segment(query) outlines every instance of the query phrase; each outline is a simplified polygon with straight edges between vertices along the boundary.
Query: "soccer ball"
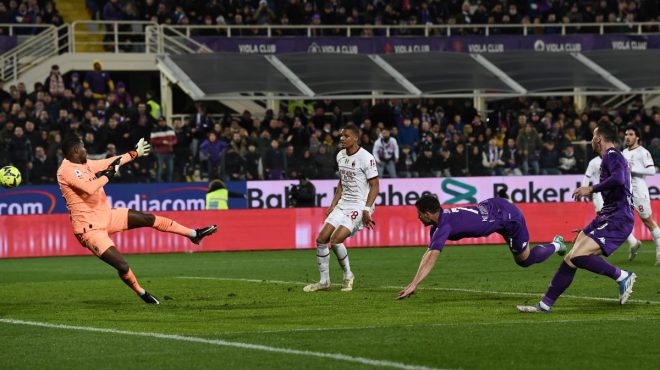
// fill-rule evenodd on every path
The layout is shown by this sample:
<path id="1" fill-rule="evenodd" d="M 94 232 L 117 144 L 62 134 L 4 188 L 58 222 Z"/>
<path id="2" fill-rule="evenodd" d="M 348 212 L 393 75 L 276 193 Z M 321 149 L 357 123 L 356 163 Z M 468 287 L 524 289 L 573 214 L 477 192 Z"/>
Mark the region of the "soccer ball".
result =
<path id="1" fill-rule="evenodd" d="M 21 182 L 22 178 L 20 171 L 16 167 L 12 166 L 6 166 L 0 169 L 0 185 L 5 188 L 15 188 L 19 186 Z"/>

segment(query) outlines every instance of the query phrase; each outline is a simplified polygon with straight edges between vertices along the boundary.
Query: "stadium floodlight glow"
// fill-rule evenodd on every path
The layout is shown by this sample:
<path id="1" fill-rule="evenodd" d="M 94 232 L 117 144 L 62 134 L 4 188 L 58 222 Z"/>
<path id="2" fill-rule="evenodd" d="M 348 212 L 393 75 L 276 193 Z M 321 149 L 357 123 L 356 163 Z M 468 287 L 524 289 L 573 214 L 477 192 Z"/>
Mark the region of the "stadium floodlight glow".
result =
<path id="1" fill-rule="evenodd" d="M 579 52 L 574 52 L 570 55 L 590 69 L 594 71 L 611 84 L 615 86 L 623 92 L 630 93 L 632 90 L 632 88 L 606 70 L 583 54 Z"/>

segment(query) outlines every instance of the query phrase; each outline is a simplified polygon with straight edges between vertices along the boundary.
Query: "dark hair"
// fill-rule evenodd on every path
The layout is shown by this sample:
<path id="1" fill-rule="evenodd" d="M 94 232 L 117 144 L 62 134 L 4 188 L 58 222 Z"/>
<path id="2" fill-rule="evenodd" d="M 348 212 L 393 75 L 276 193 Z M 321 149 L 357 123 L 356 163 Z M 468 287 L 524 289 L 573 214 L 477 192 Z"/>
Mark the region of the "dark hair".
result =
<path id="1" fill-rule="evenodd" d="M 602 136 L 604 140 L 611 143 L 615 143 L 617 139 L 617 129 L 615 125 L 609 122 L 602 121 L 597 125 L 598 130 L 598 134 Z"/>
<path id="2" fill-rule="evenodd" d="M 66 158 L 70 152 L 72 150 L 78 145 L 82 145 L 82 141 L 80 137 L 77 135 L 73 135 L 66 137 L 62 142 L 62 151 Z"/>
<path id="3" fill-rule="evenodd" d="M 355 135 L 359 137 L 360 133 L 360 131 L 358 127 L 356 125 L 352 124 L 348 124 L 343 127 L 343 130 L 350 131 L 354 133 Z"/>
<path id="4" fill-rule="evenodd" d="M 419 212 L 424 213 L 428 212 L 435 213 L 439 212 L 442 208 L 438 199 L 436 195 L 428 194 L 424 194 L 416 201 L 415 206 Z"/>
<path id="5" fill-rule="evenodd" d="M 639 129 L 636 125 L 631 124 L 627 126 L 625 130 L 628 131 L 628 130 L 632 130 L 635 134 L 638 139 L 641 140 L 641 133 Z"/>

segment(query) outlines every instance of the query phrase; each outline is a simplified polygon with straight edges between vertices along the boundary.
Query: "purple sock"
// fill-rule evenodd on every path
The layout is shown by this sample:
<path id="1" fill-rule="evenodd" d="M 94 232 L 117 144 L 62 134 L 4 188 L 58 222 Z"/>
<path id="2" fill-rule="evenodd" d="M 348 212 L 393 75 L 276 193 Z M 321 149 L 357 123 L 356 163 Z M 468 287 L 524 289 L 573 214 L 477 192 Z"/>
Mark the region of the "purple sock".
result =
<path id="1" fill-rule="evenodd" d="M 552 244 L 542 244 L 530 249 L 530 253 L 527 259 L 521 262 L 516 261 L 517 264 L 522 267 L 527 267 L 537 263 L 541 263 L 551 256 L 555 251 L 555 246 Z"/>
<path id="2" fill-rule="evenodd" d="M 562 293 L 570 286 L 574 277 L 575 273 L 577 269 L 571 267 L 563 260 L 562 263 L 557 271 L 554 276 L 546 293 L 542 299 L 542 302 L 551 307 Z"/>
<path id="3" fill-rule="evenodd" d="M 593 255 L 591 256 L 580 256 L 572 258 L 572 263 L 576 266 L 580 268 L 588 270 L 595 273 L 607 276 L 615 280 L 621 275 L 621 270 L 617 267 L 609 263 L 600 256 Z"/>

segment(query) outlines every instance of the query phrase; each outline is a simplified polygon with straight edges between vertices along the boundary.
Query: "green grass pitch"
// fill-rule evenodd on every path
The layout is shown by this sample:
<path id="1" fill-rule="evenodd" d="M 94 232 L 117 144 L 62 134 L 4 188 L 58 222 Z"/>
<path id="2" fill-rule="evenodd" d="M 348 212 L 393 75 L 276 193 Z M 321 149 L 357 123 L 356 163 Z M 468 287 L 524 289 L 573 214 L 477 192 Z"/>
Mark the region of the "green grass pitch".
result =
<path id="1" fill-rule="evenodd" d="M 356 275 L 355 291 L 348 293 L 339 291 L 341 276 L 337 262 L 333 259 L 330 270 L 335 283 L 332 292 L 303 293 L 303 283 L 318 280 L 314 251 L 242 252 L 126 256 L 143 287 L 161 299 L 161 306 L 145 305 L 121 282 L 111 268 L 93 256 L 0 260 L 0 369 L 371 369 L 382 368 L 427 369 L 657 369 L 660 359 L 660 267 L 654 266 L 653 244 L 645 243 L 636 261 L 628 262 L 626 245 L 608 260 L 639 275 L 630 303 L 620 307 L 617 287 L 611 279 L 581 271 L 550 315 L 517 314 L 515 304 L 536 302 L 545 290 L 561 260 L 556 254 L 543 264 L 524 269 L 516 266 L 506 246 L 450 246 L 441 254 L 435 269 L 412 298 L 398 302 L 394 299 L 399 289 L 409 282 L 416 270 L 424 248 L 375 248 L 350 250 L 351 264 Z"/>

